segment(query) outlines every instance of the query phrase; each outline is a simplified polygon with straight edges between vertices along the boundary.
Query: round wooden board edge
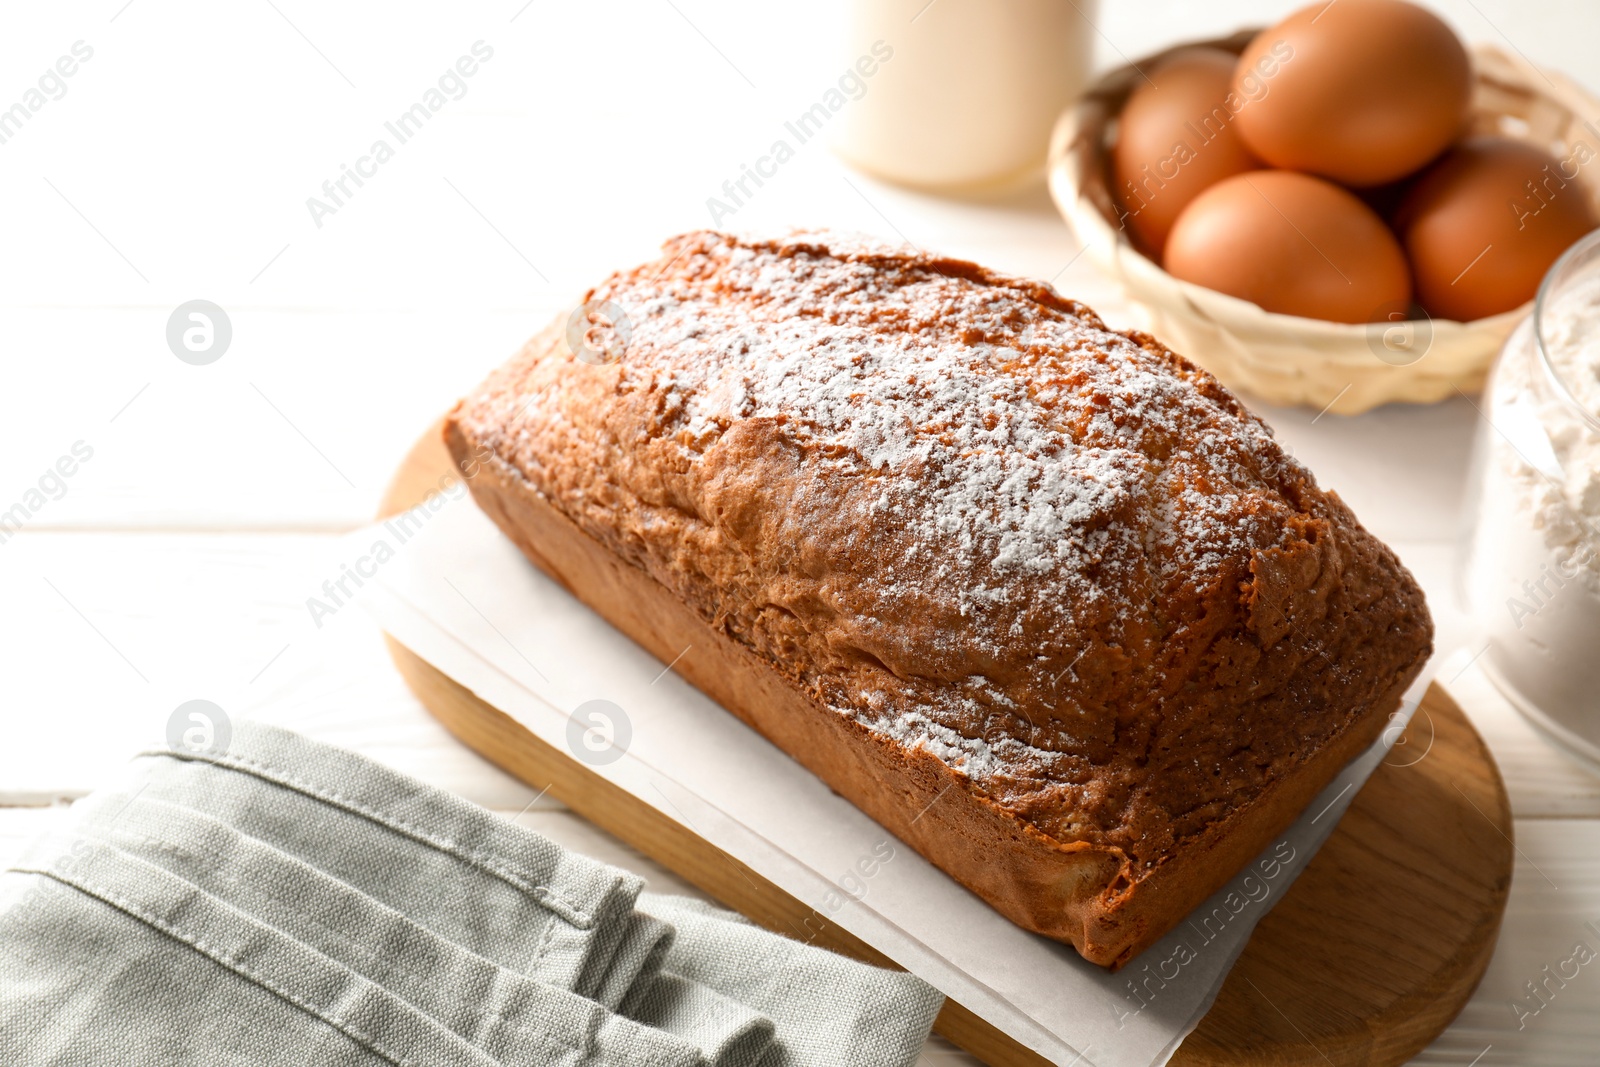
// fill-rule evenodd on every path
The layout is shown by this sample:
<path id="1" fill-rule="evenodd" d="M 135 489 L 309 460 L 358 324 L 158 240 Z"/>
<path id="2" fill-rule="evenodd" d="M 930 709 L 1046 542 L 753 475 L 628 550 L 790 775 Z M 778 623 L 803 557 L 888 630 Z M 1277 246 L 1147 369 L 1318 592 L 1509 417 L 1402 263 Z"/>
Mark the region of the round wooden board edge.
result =
<path id="1" fill-rule="evenodd" d="M 1414 748 L 1422 743 L 1420 718 L 1428 730 L 1424 755 L 1409 763 L 1387 759 L 1362 788 L 1327 842 L 1277 905 L 1261 921 L 1207 1013 L 1169 1062 L 1180 1067 L 1243 1064 L 1264 1067 L 1403 1064 L 1446 1028 L 1472 995 L 1491 958 L 1510 884 L 1513 854 L 1510 802 L 1491 753 L 1466 716 L 1436 684 L 1430 687 L 1404 740 Z M 1356 1014 L 1345 1040 L 1312 1042 L 1285 1010 L 1281 972 L 1270 976 L 1279 998 L 1270 1001 L 1250 975 L 1277 934 L 1289 939 L 1326 916 L 1324 911 L 1298 915 L 1297 899 L 1317 896 L 1318 883 L 1338 881 L 1349 857 L 1341 854 L 1369 855 L 1353 827 L 1366 822 L 1374 835 L 1383 831 L 1384 812 L 1411 807 L 1400 772 L 1420 765 L 1438 747 L 1446 754 L 1421 773 L 1446 778 L 1464 812 L 1468 804 L 1481 818 L 1481 826 L 1465 821 L 1489 871 L 1479 886 L 1478 912 L 1427 989 L 1404 990 L 1389 1015 Z M 515 776 L 549 792 L 583 816 L 766 928 L 882 965 L 895 966 L 875 950 L 737 861 L 542 741 L 386 634 L 389 651 L 404 680 L 428 710 L 464 743 Z M 383 499 L 379 518 L 404 511 L 447 483 L 453 472 L 436 422 L 405 457 Z M 1032 1067 L 1050 1062 L 949 999 L 934 1030 L 994 1067 Z M 1314 999 L 1330 992 L 1313 988 L 1306 1008 L 1329 1010 Z M 1419 839 L 1408 843 L 1424 856 L 1432 842 Z M 1304 963 L 1304 946 L 1285 950 Z M 1320 903 L 1336 909 L 1341 892 Z M 1392 920 L 1394 910 L 1380 907 L 1378 914 Z M 1459 765 L 1441 772 L 1444 757 Z"/>

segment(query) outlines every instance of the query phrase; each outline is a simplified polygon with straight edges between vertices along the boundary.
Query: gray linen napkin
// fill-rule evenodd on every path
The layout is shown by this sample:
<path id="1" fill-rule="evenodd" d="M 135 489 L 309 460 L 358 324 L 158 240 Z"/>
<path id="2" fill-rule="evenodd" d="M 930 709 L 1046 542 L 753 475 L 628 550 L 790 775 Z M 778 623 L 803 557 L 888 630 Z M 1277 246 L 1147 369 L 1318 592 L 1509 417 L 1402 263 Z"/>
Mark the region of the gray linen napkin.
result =
<path id="1" fill-rule="evenodd" d="M 575 854 L 466 802 L 350 754 L 269 726 L 241 722 L 224 752 L 153 751 L 136 760 L 122 796 L 84 801 L 85 835 L 35 873 L 0 878 L 13 897 L 18 877 L 49 884 L 46 908 L 24 908 L 19 946 L 45 946 L 63 923 L 84 922 L 85 900 L 116 909 L 116 897 L 82 875 L 66 897 L 60 867 L 84 847 L 132 887 L 149 880 L 179 912 L 226 916 L 288 968 L 304 965 L 320 989 L 342 982 L 355 1005 L 417 1027 L 448 1052 L 411 1062 L 458 1062 L 447 1057 L 489 1055 L 492 1062 L 529 1062 L 526 1030 L 548 1030 L 565 1053 L 548 1063 L 608 1067 L 647 1047 L 663 1066 L 687 1052 L 710 1067 L 911 1067 L 943 998 L 913 976 L 871 967 L 761 931 L 737 915 L 690 900 L 646 895 L 638 878 Z M 80 972 L 39 968 L 28 988 L 0 952 L 0 1018 L 31 1018 Z M 143 936 L 131 957 L 114 947 L 103 958 L 136 971 L 178 973 Z M 174 1064 L 229 1062 L 197 1039 L 194 1059 L 151 1059 Z M 150 1018 L 196 1027 L 180 1004 Z M 108 941 L 127 929 L 86 908 Z M 100 1041 L 92 1024 L 71 1015 L 80 1041 Z M 438 972 L 450 990 L 429 989 L 425 976 Z M 97 1062 L 47 1057 L 2 1062 Z M 105 1009 L 134 1015 L 134 1004 L 118 1002 Z M 330 1058 L 299 1062 L 368 1062 Z"/>
<path id="2" fill-rule="evenodd" d="M 638 985 L 621 1008 L 621 1014 L 639 1024 L 670 1033 L 697 1047 L 708 1062 L 719 1067 L 753 1067 L 766 1062 L 765 1057 L 776 1045 L 774 1021 L 752 1008 L 717 991 L 674 974 L 662 972 Z"/>
<path id="3" fill-rule="evenodd" d="M 226 904 L 271 926 L 397 995 L 500 1063 L 540 1067 L 555 1058 L 598 1067 L 651 1064 L 667 1067 L 724 1067 L 721 1061 L 659 1027 L 653 1029 L 611 1013 L 597 1003 L 507 969 L 442 938 L 337 879 L 201 813 L 140 796 L 97 794 L 74 807 L 72 825 L 59 832 L 53 854 L 59 857 L 78 839 L 89 838 L 172 873 Z M 695 1026 L 696 1036 L 711 1040 L 713 1050 L 724 1039 Z M 771 1023 L 755 1015 L 762 1024 L 761 1034 L 770 1041 Z"/>
<path id="4" fill-rule="evenodd" d="M 650 984 L 672 935 L 670 926 L 631 907 L 643 883 L 635 876 L 574 853 L 461 799 L 350 753 L 265 724 L 237 722 L 226 752 L 151 751 L 134 760 L 126 793 L 209 814 L 378 900 L 416 924 L 499 965 L 616 1008 L 634 986 Z M 678 1010 L 649 1022 L 706 1050 L 708 1063 L 730 1067 L 756 1062 L 740 1050 L 764 1048 L 772 1027 L 762 1016 L 708 990 L 681 996 Z"/>
<path id="5" fill-rule="evenodd" d="M 913 975 L 867 965 L 763 930 L 736 914 L 694 899 L 645 893 L 638 906 L 673 925 L 677 933 L 667 954 L 664 970 L 722 994 L 771 1018 L 776 1027 L 776 1045 L 759 1061 L 762 1067 L 877 1067 L 914 1065 L 944 1000 L 942 994 Z"/>
<path id="6" fill-rule="evenodd" d="M 204 812 L 348 883 L 447 938 L 501 965 L 614 1007 L 643 971 L 659 961 L 657 943 L 671 934 L 667 926 L 646 916 L 635 919 L 633 905 L 643 885 L 638 877 L 568 851 L 481 808 L 356 755 L 266 724 L 236 721 L 226 753 L 158 750 L 134 760 L 128 791 Z"/>
<path id="7" fill-rule="evenodd" d="M 0 1062 L 12 1067 L 245 1067 L 305 1067 L 310 1064 L 350 1067 L 427 1063 L 431 1067 L 492 1067 L 496 1062 L 390 992 L 293 939 L 210 898 L 190 883 L 103 846 L 81 846 L 38 865 L 40 870 L 12 870 L 0 875 Z"/>

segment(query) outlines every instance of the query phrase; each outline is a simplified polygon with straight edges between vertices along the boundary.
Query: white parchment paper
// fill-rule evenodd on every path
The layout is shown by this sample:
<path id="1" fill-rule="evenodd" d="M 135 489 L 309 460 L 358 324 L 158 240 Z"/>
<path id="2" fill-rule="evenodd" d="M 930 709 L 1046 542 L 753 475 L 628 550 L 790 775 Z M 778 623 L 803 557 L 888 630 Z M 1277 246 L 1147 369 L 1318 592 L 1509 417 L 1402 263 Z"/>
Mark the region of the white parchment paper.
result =
<path id="1" fill-rule="evenodd" d="M 1106 1067 L 1163 1065 L 1204 1014 L 1254 926 L 1304 868 L 1404 726 L 1427 684 L 1420 680 L 1380 742 L 1339 775 L 1285 834 L 1180 926 L 1117 974 L 1086 963 L 1071 948 L 1020 930 L 933 866 L 530 565 L 454 483 L 422 508 L 341 539 L 329 575 L 359 577 L 316 592 L 318 601 L 337 610 L 358 600 L 386 631 L 431 664 L 551 744 L 574 752 L 604 776 L 727 852 L 1054 1063 Z M 576 721 L 573 711 L 597 699 L 618 744 L 608 749 L 588 732 L 599 720 Z"/>

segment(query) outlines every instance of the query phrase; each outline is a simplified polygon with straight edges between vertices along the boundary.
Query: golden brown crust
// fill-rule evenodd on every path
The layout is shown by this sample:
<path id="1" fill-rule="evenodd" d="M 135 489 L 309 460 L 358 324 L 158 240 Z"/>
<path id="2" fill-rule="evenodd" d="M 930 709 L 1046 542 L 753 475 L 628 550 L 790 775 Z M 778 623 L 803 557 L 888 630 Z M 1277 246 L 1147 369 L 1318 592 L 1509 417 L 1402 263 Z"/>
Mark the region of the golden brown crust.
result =
<path id="1" fill-rule="evenodd" d="M 622 361 L 598 366 L 575 360 L 560 328 L 541 334 L 453 413 L 446 434 L 458 462 L 477 459 L 473 494 L 524 551 L 636 639 L 669 658 L 689 642 L 714 640 L 723 669 L 690 678 L 1017 923 L 1072 943 L 1091 961 L 1116 964 L 1160 935 L 1281 831 L 1321 785 L 1374 737 L 1430 650 L 1431 621 L 1411 575 L 1214 380 L 1145 335 L 1111 333 L 1092 312 L 1044 287 L 957 262 L 811 235 L 760 243 L 700 232 L 670 242 L 661 262 L 617 275 L 590 296 L 624 309 L 632 329 Z M 628 602 L 658 603 L 647 626 Z"/>

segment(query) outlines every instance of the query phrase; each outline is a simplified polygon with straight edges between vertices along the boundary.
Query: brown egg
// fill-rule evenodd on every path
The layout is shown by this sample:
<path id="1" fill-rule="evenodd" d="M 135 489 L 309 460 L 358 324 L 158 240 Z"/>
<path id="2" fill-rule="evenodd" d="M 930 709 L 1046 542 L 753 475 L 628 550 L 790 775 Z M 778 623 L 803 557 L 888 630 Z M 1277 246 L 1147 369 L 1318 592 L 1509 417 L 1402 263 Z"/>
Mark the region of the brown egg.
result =
<path id="1" fill-rule="evenodd" d="M 1579 238 L 1600 224 L 1584 188 L 1574 180 L 1580 166 L 1595 156 L 1585 144 L 1567 159 L 1558 159 L 1533 146 L 1505 138 L 1486 136 L 1471 138 L 1454 147 L 1416 181 L 1394 215 L 1395 225 L 1412 266 L 1419 302 L 1435 317 L 1469 321 L 1514 309 L 1533 298 L 1544 274 L 1561 253 Z"/>
<path id="2" fill-rule="evenodd" d="M 1244 102 L 1236 123 L 1246 145 L 1268 165 L 1319 174 L 1351 186 L 1376 186 L 1413 172 L 1435 157 L 1458 135 L 1467 114 L 1471 90 L 1471 63 L 1459 39 L 1443 21 L 1423 8 L 1397 0 L 1340 0 L 1312 4 L 1258 35 L 1239 58 L 1233 91 Z"/>
<path id="3" fill-rule="evenodd" d="M 1111 181 L 1126 225 L 1142 250 L 1159 258 L 1174 219 L 1198 193 L 1221 179 L 1262 165 L 1244 147 L 1232 122 L 1239 102 L 1229 96 L 1237 57 L 1219 48 L 1184 48 L 1147 72 L 1147 77 L 1131 95 L 1120 113 L 1118 135 L 1111 154 Z"/>
<path id="4" fill-rule="evenodd" d="M 1227 178 L 1201 193 L 1179 217 L 1168 240 L 1165 269 L 1175 277 L 1253 302 L 1268 311 L 1339 322 L 1358 323 L 1385 319 L 1393 309 L 1410 304 L 1410 282 L 1406 262 L 1397 241 L 1382 220 L 1355 195 L 1325 180 L 1290 171 L 1260 171 Z"/>

